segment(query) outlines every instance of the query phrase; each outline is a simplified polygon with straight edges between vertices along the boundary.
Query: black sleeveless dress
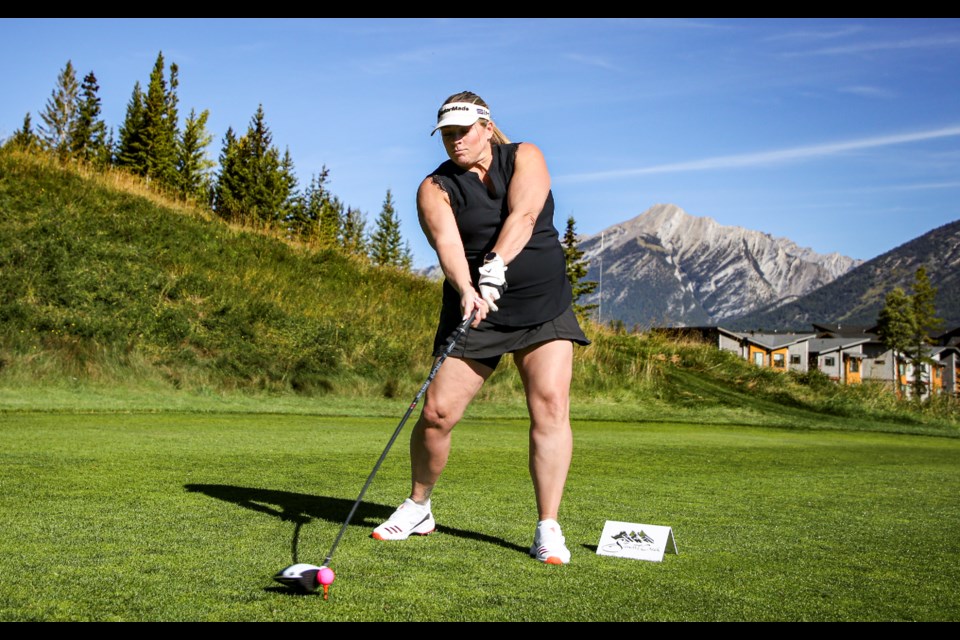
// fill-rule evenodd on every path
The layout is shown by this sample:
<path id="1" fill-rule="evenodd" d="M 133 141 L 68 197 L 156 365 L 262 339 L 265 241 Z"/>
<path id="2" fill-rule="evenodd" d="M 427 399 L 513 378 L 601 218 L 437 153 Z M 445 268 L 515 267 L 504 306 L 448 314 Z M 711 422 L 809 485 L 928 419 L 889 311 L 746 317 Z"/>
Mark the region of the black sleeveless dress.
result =
<path id="1" fill-rule="evenodd" d="M 507 287 L 497 304 L 499 309 L 463 336 L 451 355 L 491 361 L 494 368 L 502 354 L 518 350 L 535 343 L 556 339 L 568 339 L 583 345 L 590 344 L 580 328 L 572 309 L 572 291 L 566 275 L 565 257 L 554 222 L 554 199 L 550 191 L 535 224 L 531 238 L 525 247 L 509 265 L 506 274 Z M 507 193 L 513 174 L 518 143 L 492 146 L 493 155 L 489 175 L 492 185 L 489 190 L 476 173 L 464 169 L 448 160 L 431 173 L 432 180 L 441 187 L 449 198 L 463 244 L 472 279 L 476 286 L 483 257 L 494 247 L 508 213 Z M 445 279 L 439 325 L 435 341 L 435 355 L 439 355 L 445 341 L 462 320 L 459 294 Z"/>

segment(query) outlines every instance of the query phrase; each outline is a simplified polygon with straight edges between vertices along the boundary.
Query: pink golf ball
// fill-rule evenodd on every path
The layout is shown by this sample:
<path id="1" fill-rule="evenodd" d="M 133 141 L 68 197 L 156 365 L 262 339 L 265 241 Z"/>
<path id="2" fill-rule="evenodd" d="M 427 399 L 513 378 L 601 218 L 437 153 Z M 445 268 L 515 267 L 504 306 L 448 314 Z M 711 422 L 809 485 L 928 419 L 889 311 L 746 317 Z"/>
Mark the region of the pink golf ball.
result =
<path id="1" fill-rule="evenodd" d="M 329 585 L 333 583 L 335 578 L 335 573 L 330 568 L 326 567 L 322 567 L 317 575 L 317 579 L 320 584 L 325 585 Z"/>

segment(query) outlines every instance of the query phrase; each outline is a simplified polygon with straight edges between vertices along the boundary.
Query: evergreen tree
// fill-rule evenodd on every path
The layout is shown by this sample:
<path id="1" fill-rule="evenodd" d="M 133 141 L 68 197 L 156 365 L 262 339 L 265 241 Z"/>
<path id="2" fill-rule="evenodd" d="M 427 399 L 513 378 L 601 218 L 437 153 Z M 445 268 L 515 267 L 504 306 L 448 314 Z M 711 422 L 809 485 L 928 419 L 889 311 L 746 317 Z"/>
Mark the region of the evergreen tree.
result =
<path id="1" fill-rule="evenodd" d="M 272 136 L 266 124 L 263 109 L 260 105 L 249 126 L 246 134 L 237 140 L 232 131 L 228 131 L 220 159 L 221 169 L 215 191 L 214 206 L 218 214 L 227 219 L 240 223 L 278 225 L 303 215 L 299 209 L 301 200 L 296 194 L 296 180 L 292 160 L 288 150 L 282 160 L 277 149 L 272 146 Z"/>
<path id="2" fill-rule="evenodd" d="M 277 216 L 278 221 L 285 220 L 293 217 L 301 205 L 301 198 L 298 187 L 298 182 L 291 154 L 287 148 L 281 161 L 279 170 L 280 180 L 280 186 L 283 194 L 283 198 L 281 206 Z"/>
<path id="3" fill-rule="evenodd" d="M 285 222 L 289 236 L 306 240 L 316 237 L 319 214 L 324 186 L 328 173 L 325 166 L 319 174 L 312 175 L 310 181 L 301 195 L 297 205 Z"/>
<path id="4" fill-rule="evenodd" d="M 71 144 L 70 135 L 77 117 L 77 103 L 79 88 L 72 62 L 68 60 L 64 68 L 59 74 L 56 86 L 46 104 L 44 111 L 40 114 L 44 124 L 40 128 L 40 139 L 44 148 L 54 151 L 61 159 L 65 159 L 69 153 Z"/>
<path id="5" fill-rule="evenodd" d="M 404 240 L 404 245 L 400 257 L 398 265 L 404 270 L 408 271 L 412 269 L 413 263 L 413 258 L 411 249 L 408 240 Z"/>
<path id="6" fill-rule="evenodd" d="M 307 239 L 312 239 L 322 246 L 329 247 L 337 246 L 340 241 L 343 211 L 343 207 L 339 200 L 328 190 L 329 169 L 324 165 L 319 174 L 312 176 L 301 200 L 302 205 L 296 216 L 291 218 L 288 226 L 292 235 Z"/>
<path id="7" fill-rule="evenodd" d="M 164 76 L 164 58 L 160 51 L 150 76 L 147 92 L 143 93 L 138 82 L 135 86 L 120 133 L 120 145 L 117 153 L 118 163 L 136 174 L 158 181 L 162 185 L 174 188 L 178 187 L 178 175 L 177 171 L 179 134 L 176 90 L 178 86 L 178 66 L 172 63 L 169 68 L 169 83 Z"/>
<path id="8" fill-rule="evenodd" d="M 81 87 L 76 119 L 71 132 L 70 150 L 74 156 L 84 161 L 101 165 L 106 164 L 109 160 L 109 154 L 107 142 L 107 128 L 101 117 L 101 101 L 98 95 L 99 87 L 92 71 L 85 76 Z"/>
<path id="9" fill-rule="evenodd" d="M 911 299 L 911 308 L 914 320 L 914 333 L 911 340 L 910 355 L 914 365 L 914 396 L 917 400 L 922 397 L 925 384 L 920 372 L 923 367 L 932 368 L 934 361 L 928 354 L 928 346 L 932 344 L 931 334 L 942 328 L 943 322 L 936 314 L 935 299 L 937 290 L 931 285 L 925 269 L 922 265 L 916 272 Z"/>
<path id="10" fill-rule="evenodd" d="M 901 386 L 900 365 L 901 354 L 905 354 L 909 351 L 915 325 L 911 299 L 901 288 L 897 287 L 890 291 L 885 298 L 885 303 L 878 316 L 878 334 L 885 347 L 893 352 L 895 386 L 899 396 L 902 392 Z"/>
<path id="11" fill-rule="evenodd" d="M 116 164 L 129 170 L 138 175 L 145 175 L 147 168 L 144 134 L 144 96 L 139 83 L 136 82 L 130 99 L 128 103 L 124 121 L 119 130 L 119 139 L 115 154 Z"/>
<path id="12" fill-rule="evenodd" d="M 562 242 L 563 250 L 566 261 L 566 275 L 571 285 L 573 296 L 573 307 L 575 312 L 581 320 L 585 320 L 589 311 L 597 308 L 598 304 L 587 304 L 583 305 L 578 303 L 581 297 L 591 294 L 596 290 L 598 283 L 594 281 L 583 281 L 588 272 L 588 264 L 582 258 L 584 252 L 578 246 L 574 216 L 569 216 L 567 222 L 566 229 Z"/>
<path id="13" fill-rule="evenodd" d="M 942 326 L 942 320 L 937 317 L 934 302 L 937 290 L 931 284 L 923 266 L 916 271 L 912 295 L 907 295 L 899 286 L 886 295 L 884 306 L 878 317 L 878 332 L 883 344 L 894 352 L 898 370 L 895 376 L 898 392 L 900 391 L 899 354 L 903 354 L 910 362 L 914 371 L 913 390 L 913 397 L 918 400 L 924 395 L 927 386 L 922 374 L 923 369 L 934 366 L 934 361 L 929 355 L 929 346 L 932 342 L 930 335 Z"/>
<path id="14" fill-rule="evenodd" d="M 115 153 L 116 149 L 114 136 L 112 128 L 108 128 L 103 151 L 104 157 L 104 164 L 109 165 L 116 164 L 116 157 Z"/>
<path id="15" fill-rule="evenodd" d="M 145 168 L 144 175 L 157 180 L 163 185 L 176 186 L 177 142 L 178 133 L 177 118 L 177 99 L 176 95 L 178 67 L 174 64 L 170 64 L 170 78 L 169 85 L 164 76 L 164 59 L 161 51 L 158 56 L 151 74 L 143 105 L 143 121 L 142 119 Z"/>
<path id="16" fill-rule="evenodd" d="M 346 252 L 360 256 L 368 256 L 368 249 L 366 239 L 366 220 L 365 216 L 359 209 L 355 209 L 348 207 L 345 214 L 342 216 L 343 222 L 341 241 L 341 245 Z"/>
<path id="17" fill-rule="evenodd" d="M 342 239 L 344 220 L 343 205 L 339 199 L 328 191 L 326 191 L 323 199 L 320 204 L 318 223 L 318 231 L 321 242 L 330 245 L 342 245 Z"/>
<path id="18" fill-rule="evenodd" d="M 212 140 L 212 135 L 207 132 L 206 125 L 209 115 L 209 111 L 205 110 L 198 115 L 192 109 L 185 122 L 184 129 L 177 148 L 178 152 L 177 163 L 177 189 L 183 196 L 193 198 L 201 202 L 207 202 L 211 182 L 210 171 L 216 164 L 207 157 L 206 150 Z"/>
<path id="19" fill-rule="evenodd" d="M 388 265 L 395 266 L 402 266 L 404 262 L 403 240 L 400 231 L 400 220 L 396 213 L 391 192 L 388 188 L 381 212 L 376 222 L 376 226 L 370 238 L 369 245 L 369 255 L 374 264 L 382 266 Z"/>
<path id="20" fill-rule="evenodd" d="M 216 213 L 226 220 L 239 223 L 245 222 L 243 205 L 244 190 L 247 179 L 244 170 L 242 142 L 236 138 L 232 127 L 227 130 L 225 135 L 221 153 L 219 157 L 220 170 L 214 190 L 213 206 Z"/>
<path id="21" fill-rule="evenodd" d="M 14 135 L 9 138 L 3 146 L 10 147 L 26 151 L 33 151 L 40 148 L 40 141 L 37 135 L 33 131 L 29 111 L 25 116 L 23 123 L 22 128 L 14 132 Z"/>
<path id="22" fill-rule="evenodd" d="M 275 224 L 283 219 L 282 212 L 289 195 L 286 190 L 285 179 L 282 174 L 279 153 L 272 145 L 272 135 L 266 124 L 264 111 L 261 104 L 252 119 L 246 134 L 240 141 L 240 161 L 246 181 L 242 186 L 241 201 L 247 214 L 257 223 Z"/>

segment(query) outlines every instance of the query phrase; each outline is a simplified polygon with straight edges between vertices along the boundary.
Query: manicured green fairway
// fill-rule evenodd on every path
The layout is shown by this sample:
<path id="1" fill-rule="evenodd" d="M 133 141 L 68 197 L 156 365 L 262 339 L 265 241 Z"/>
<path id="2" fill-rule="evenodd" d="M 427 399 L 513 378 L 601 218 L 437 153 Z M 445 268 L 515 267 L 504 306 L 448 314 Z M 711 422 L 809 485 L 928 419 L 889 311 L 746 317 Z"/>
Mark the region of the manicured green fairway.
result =
<path id="1" fill-rule="evenodd" d="M 561 519 L 574 560 L 568 567 L 543 566 L 527 556 L 536 517 L 526 465 L 526 424 L 520 420 L 470 418 L 458 427 L 449 468 L 433 496 L 439 532 L 400 543 L 380 543 L 367 535 L 406 496 L 409 424 L 380 471 L 333 559 L 337 577 L 329 598 L 290 595 L 270 578 L 294 559 L 319 564 L 403 411 L 400 401 L 394 419 L 261 414 L 0 412 L 0 576 L 0 620 L 316 620 L 320 621 L 507 620 L 960 620 L 960 440 L 936 437 L 641 422 L 575 421 L 576 450 Z M 673 526 L 680 553 L 655 563 L 596 556 L 594 550 L 606 519 Z"/>

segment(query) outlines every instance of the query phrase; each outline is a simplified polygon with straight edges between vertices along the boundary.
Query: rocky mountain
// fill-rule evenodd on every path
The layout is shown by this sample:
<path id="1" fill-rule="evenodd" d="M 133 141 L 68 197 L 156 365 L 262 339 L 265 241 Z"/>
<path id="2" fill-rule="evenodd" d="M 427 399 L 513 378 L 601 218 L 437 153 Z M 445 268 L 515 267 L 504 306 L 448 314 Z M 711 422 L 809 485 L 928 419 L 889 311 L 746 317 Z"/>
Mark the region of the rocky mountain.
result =
<path id="1" fill-rule="evenodd" d="M 590 264 L 587 279 L 602 283 L 602 301 L 600 289 L 589 302 L 600 303 L 601 320 L 619 319 L 628 326 L 697 325 L 720 324 L 758 309 L 774 309 L 799 298 L 833 281 L 862 262 L 835 253 L 825 255 L 800 247 L 790 240 L 733 226 L 724 226 L 709 218 L 691 216 L 675 205 L 658 204 L 634 218 L 582 239 L 580 246 Z"/>
<path id="2" fill-rule="evenodd" d="M 938 316 L 945 321 L 946 330 L 960 325 L 960 219 L 937 228 L 866 262 L 826 285 L 792 302 L 770 309 L 760 309 L 724 324 L 732 329 L 747 329 L 786 330 L 794 328 L 809 328 L 811 322 L 868 325 L 874 323 L 889 291 L 899 286 L 909 293 L 918 267 L 924 266 L 931 283 L 938 290 L 935 302 Z"/>
<path id="3" fill-rule="evenodd" d="M 415 273 L 432 280 L 443 280 L 444 276 L 443 272 L 439 264 L 435 264 L 424 268 L 416 269 Z"/>

